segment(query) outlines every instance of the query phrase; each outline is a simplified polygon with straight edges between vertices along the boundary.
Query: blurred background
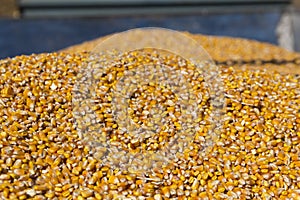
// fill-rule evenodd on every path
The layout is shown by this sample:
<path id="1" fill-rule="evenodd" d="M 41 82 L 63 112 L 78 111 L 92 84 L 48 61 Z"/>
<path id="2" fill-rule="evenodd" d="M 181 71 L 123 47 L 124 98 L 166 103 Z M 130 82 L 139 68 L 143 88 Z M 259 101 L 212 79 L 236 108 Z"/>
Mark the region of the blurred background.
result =
<path id="1" fill-rule="evenodd" d="M 300 51 L 300 40 L 296 39 L 300 37 L 300 0 L 178 0 L 0 0 L 0 58 L 11 57 L 22 54 L 26 54 L 55 51 L 66 47 L 112 33 L 139 27 L 147 27 L 151 26 L 167 28 L 195 33 L 223 36 L 241 37 L 279 45 L 289 50 Z"/>

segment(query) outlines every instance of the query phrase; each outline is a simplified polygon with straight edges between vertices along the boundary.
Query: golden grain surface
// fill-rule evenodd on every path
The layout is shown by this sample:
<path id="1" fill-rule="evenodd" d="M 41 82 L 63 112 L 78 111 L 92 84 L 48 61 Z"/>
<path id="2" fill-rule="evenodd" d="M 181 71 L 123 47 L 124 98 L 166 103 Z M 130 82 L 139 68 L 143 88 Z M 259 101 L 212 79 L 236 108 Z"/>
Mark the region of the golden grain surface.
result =
<path id="1" fill-rule="evenodd" d="M 209 127 L 205 124 L 199 125 L 200 129 L 195 136 L 192 147 L 185 151 L 184 156 L 174 161 L 172 165 L 154 169 L 142 178 L 133 171 L 119 170 L 106 165 L 94 157 L 93 152 L 77 134 L 72 113 L 72 88 L 78 72 L 88 59 L 89 53 L 51 53 L 17 57 L 0 61 L 0 180 L 0 199 L 150 199 L 300 199 L 300 80 L 299 73 L 287 74 L 259 69 L 255 70 L 247 68 L 243 70 L 236 67 L 221 67 L 222 78 L 225 88 L 226 103 L 223 128 L 214 144 L 204 155 L 199 146 Z M 232 47 L 220 52 L 220 47 L 226 49 L 222 40 L 207 37 L 208 44 L 217 47 L 215 52 L 211 46 L 207 48 L 213 58 L 217 60 L 223 60 L 231 56 L 246 59 L 252 59 L 258 56 L 274 58 L 292 58 L 298 55 L 271 46 L 255 43 L 254 48 Z M 111 127 L 118 128 L 109 122 L 110 115 L 103 113 L 102 117 Z M 295 72 L 300 67 L 294 65 Z"/>

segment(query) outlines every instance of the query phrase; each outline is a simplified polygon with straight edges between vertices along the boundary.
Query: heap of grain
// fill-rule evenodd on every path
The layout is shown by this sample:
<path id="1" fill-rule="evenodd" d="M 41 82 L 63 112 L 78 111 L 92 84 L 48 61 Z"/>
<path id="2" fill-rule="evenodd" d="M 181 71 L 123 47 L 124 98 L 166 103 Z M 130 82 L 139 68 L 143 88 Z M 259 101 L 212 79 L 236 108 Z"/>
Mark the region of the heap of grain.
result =
<path id="1" fill-rule="evenodd" d="M 94 156 L 89 146 L 84 143 L 77 133 L 72 112 L 72 90 L 77 73 L 87 60 L 90 54 L 81 50 L 91 50 L 96 42 L 90 42 L 61 52 L 8 58 L 0 61 L 0 150 L 0 199 L 7 199 L 166 199 L 300 199 L 300 91 L 299 64 L 291 63 L 282 65 L 254 63 L 242 66 L 221 66 L 221 72 L 225 88 L 226 106 L 223 126 L 217 140 L 204 156 L 200 152 L 201 142 L 208 130 L 206 122 L 199 125 L 200 129 L 193 139 L 191 146 L 180 159 L 175 160 L 171 165 L 154 169 L 142 178 L 134 171 L 117 169 L 104 164 Z M 269 60 L 273 59 L 290 60 L 300 56 L 271 45 L 247 40 L 194 35 L 214 59 L 220 62 L 231 59 L 240 60 Z M 118 130 L 118 125 L 113 122 L 111 114 L 99 107 L 97 111 L 99 119 L 105 123 L 112 130 Z M 140 146 L 155 148 L 167 137 L 161 135 L 156 142 L 146 140 Z M 134 151 L 135 142 L 127 140 L 126 146 Z M 136 123 L 148 123 L 135 114 Z M 103 101 L 110 103 L 109 96 L 104 96 Z M 116 136 L 109 137 L 111 141 L 121 139 Z M 160 92 L 161 97 L 171 94 Z M 138 100 L 147 103 L 147 98 Z M 210 103 L 208 98 L 204 103 Z"/>

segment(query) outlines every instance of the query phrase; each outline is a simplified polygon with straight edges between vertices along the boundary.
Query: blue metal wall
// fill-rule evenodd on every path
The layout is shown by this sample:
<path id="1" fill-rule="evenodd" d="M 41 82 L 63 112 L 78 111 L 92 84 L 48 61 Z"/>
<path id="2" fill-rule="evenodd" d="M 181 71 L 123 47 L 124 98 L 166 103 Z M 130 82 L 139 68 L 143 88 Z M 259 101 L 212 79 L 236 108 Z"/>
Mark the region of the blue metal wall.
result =
<path id="1" fill-rule="evenodd" d="M 115 18 L 69 19 L 24 19 L 18 20 L 4 19 L 0 20 L 0 58 L 18 55 L 53 51 L 78 43 L 89 40 L 112 33 L 134 28 L 139 27 L 147 27 L 151 26 L 168 28 L 177 30 L 188 31 L 195 33 L 214 35 L 220 35 L 238 37 L 242 37 L 276 44 L 277 40 L 275 32 L 276 26 L 280 17 L 280 12 L 263 12 L 261 13 L 235 14 L 205 15 L 175 16 L 130 17 Z"/>

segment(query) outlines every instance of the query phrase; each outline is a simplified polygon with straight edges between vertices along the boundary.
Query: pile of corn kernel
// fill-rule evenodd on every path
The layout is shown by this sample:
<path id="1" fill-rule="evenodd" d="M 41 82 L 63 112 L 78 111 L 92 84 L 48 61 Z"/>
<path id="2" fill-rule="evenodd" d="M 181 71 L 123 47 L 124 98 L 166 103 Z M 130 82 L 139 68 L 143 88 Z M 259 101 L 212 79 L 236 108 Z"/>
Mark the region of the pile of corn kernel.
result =
<path id="1" fill-rule="evenodd" d="M 0 199 L 143 199 L 300 199 L 300 75 L 295 73 L 287 74 L 261 69 L 257 70 L 241 69 L 237 67 L 220 67 L 225 89 L 226 103 L 223 126 L 217 140 L 204 154 L 198 146 L 209 127 L 204 124 L 200 124 L 200 130 L 195 137 L 192 146 L 183 157 L 164 167 L 154 169 L 142 177 L 130 170 L 121 170 L 105 165 L 93 155 L 93 151 L 83 141 L 77 133 L 72 114 L 72 90 L 77 73 L 87 60 L 90 53 L 49 53 L 4 59 L 0 61 Z M 255 49 L 249 48 L 245 55 L 236 53 L 239 57 L 252 58 L 261 51 L 271 57 L 281 56 L 276 53 L 272 54 L 272 46 L 267 52 L 263 47 Z M 213 46 L 207 49 L 216 60 L 222 60 L 222 52 L 212 54 Z M 281 53 L 282 57 L 289 58 L 293 54 Z M 103 114 L 103 120 L 110 116 Z"/>

